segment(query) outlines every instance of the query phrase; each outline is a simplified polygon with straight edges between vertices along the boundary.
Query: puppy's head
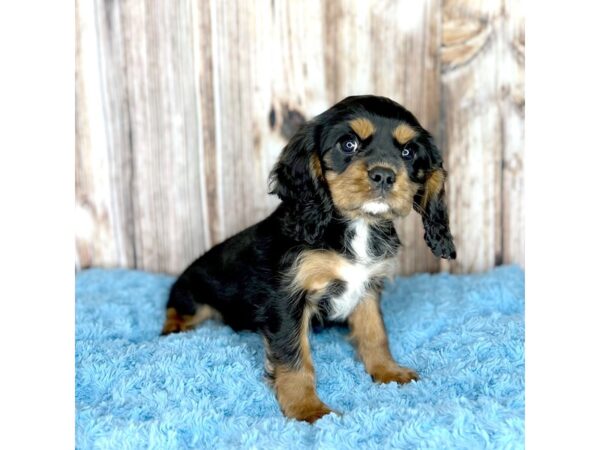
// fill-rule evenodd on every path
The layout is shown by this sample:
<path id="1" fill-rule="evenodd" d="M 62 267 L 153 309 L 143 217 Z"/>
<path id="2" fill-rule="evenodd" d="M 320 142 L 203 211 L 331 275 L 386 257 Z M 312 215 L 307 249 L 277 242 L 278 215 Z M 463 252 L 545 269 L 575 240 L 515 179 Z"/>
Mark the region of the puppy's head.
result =
<path id="1" fill-rule="evenodd" d="M 388 98 L 372 96 L 356 96 L 346 98 L 301 127 L 285 148 L 271 174 L 272 191 L 296 211 L 296 234 L 299 239 L 313 242 L 320 237 L 335 210 L 346 219 L 364 218 L 370 221 L 384 221 L 406 216 L 414 207 L 422 216 L 425 232 L 425 239 L 435 256 L 454 259 L 456 254 L 448 223 L 448 215 L 444 195 L 445 172 L 440 153 L 429 134 L 409 111 Z"/>

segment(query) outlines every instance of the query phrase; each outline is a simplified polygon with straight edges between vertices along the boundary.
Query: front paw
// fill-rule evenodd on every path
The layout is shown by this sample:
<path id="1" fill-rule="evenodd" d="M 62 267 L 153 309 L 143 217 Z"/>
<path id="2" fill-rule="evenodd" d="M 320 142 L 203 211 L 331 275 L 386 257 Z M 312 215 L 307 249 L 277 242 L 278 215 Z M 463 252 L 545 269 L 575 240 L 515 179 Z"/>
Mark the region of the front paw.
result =
<path id="1" fill-rule="evenodd" d="M 374 381 L 380 383 L 396 382 L 400 384 L 405 384 L 411 381 L 417 381 L 419 378 L 417 372 L 409 368 L 395 365 L 386 365 L 384 366 L 377 366 L 371 371 L 371 375 Z"/>
<path id="2" fill-rule="evenodd" d="M 322 402 L 309 402 L 302 404 L 302 403 L 291 405 L 283 412 L 287 417 L 306 422 L 313 423 L 329 413 L 338 413 L 330 408 Z"/>

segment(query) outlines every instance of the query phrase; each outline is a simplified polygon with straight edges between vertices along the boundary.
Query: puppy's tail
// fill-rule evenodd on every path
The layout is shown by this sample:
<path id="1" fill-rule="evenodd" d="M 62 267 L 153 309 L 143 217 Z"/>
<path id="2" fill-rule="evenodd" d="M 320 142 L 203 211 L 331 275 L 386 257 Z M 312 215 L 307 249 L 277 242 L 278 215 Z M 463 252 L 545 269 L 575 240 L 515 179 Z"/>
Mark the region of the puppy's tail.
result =
<path id="1" fill-rule="evenodd" d="M 166 335 L 192 329 L 209 319 L 214 318 L 220 318 L 219 312 L 210 306 L 198 302 L 186 280 L 180 277 L 172 286 L 167 304 L 166 316 L 161 335 Z"/>

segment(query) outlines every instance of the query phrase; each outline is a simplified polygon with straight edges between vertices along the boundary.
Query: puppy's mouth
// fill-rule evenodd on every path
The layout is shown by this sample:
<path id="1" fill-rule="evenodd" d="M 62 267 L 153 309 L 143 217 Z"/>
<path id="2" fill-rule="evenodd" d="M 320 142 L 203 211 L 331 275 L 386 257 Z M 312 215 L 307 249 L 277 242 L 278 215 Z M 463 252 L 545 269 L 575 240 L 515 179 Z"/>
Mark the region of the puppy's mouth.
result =
<path id="1" fill-rule="evenodd" d="M 375 219 L 393 219 L 407 216 L 412 208 L 412 197 L 414 194 L 411 189 L 411 192 L 379 193 L 370 198 L 364 200 L 360 205 L 358 209 L 361 215 Z"/>
<path id="2" fill-rule="evenodd" d="M 342 213 L 352 218 L 360 218 L 371 219 L 376 221 L 385 220 L 393 220 L 397 218 L 404 217 L 408 215 L 412 207 L 412 202 L 398 196 L 387 196 L 372 197 L 361 202 L 357 202 L 340 209 Z"/>
<path id="3" fill-rule="evenodd" d="M 392 208 L 385 200 L 381 199 L 377 199 L 375 200 L 370 200 L 363 203 L 361 207 L 361 211 L 368 214 L 377 216 L 385 214 L 386 215 L 392 212 Z"/>

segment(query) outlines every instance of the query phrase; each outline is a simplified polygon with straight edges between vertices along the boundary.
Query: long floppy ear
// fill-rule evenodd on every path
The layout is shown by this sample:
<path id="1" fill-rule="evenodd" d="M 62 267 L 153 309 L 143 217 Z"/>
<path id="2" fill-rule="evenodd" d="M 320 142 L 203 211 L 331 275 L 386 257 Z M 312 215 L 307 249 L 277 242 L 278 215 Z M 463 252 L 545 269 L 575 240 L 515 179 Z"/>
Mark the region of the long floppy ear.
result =
<path id="1" fill-rule="evenodd" d="M 415 205 L 415 209 L 422 215 L 422 219 L 425 232 L 424 237 L 425 241 L 432 251 L 435 256 L 447 259 L 456 259 L 456 252 L 454 242 L 450 231 L 448 213 L 445 197 L 445 189 L 444 185 L 447 174 L 442 165 L 442 159 L 439 151 L 430 138 L 428 144 L 428 150 L 430 158 L 430 169 L 426 172 L 425 181 L 422 188 L 418 192 L 414 199 Z"/>
<path id="2" fill-rule="evenodd" d="M 270 175 L 270 194 L 276 194 L 281 199 L 285 209 L 284 232 L 300 242 L 307 242 L 312 245 L 321 238 L 326 227 L 332 217 L 333 205 L 324 180 L 315 140 L 315 129 L 312 121 L 302 125 L 283 150 Z"/>

